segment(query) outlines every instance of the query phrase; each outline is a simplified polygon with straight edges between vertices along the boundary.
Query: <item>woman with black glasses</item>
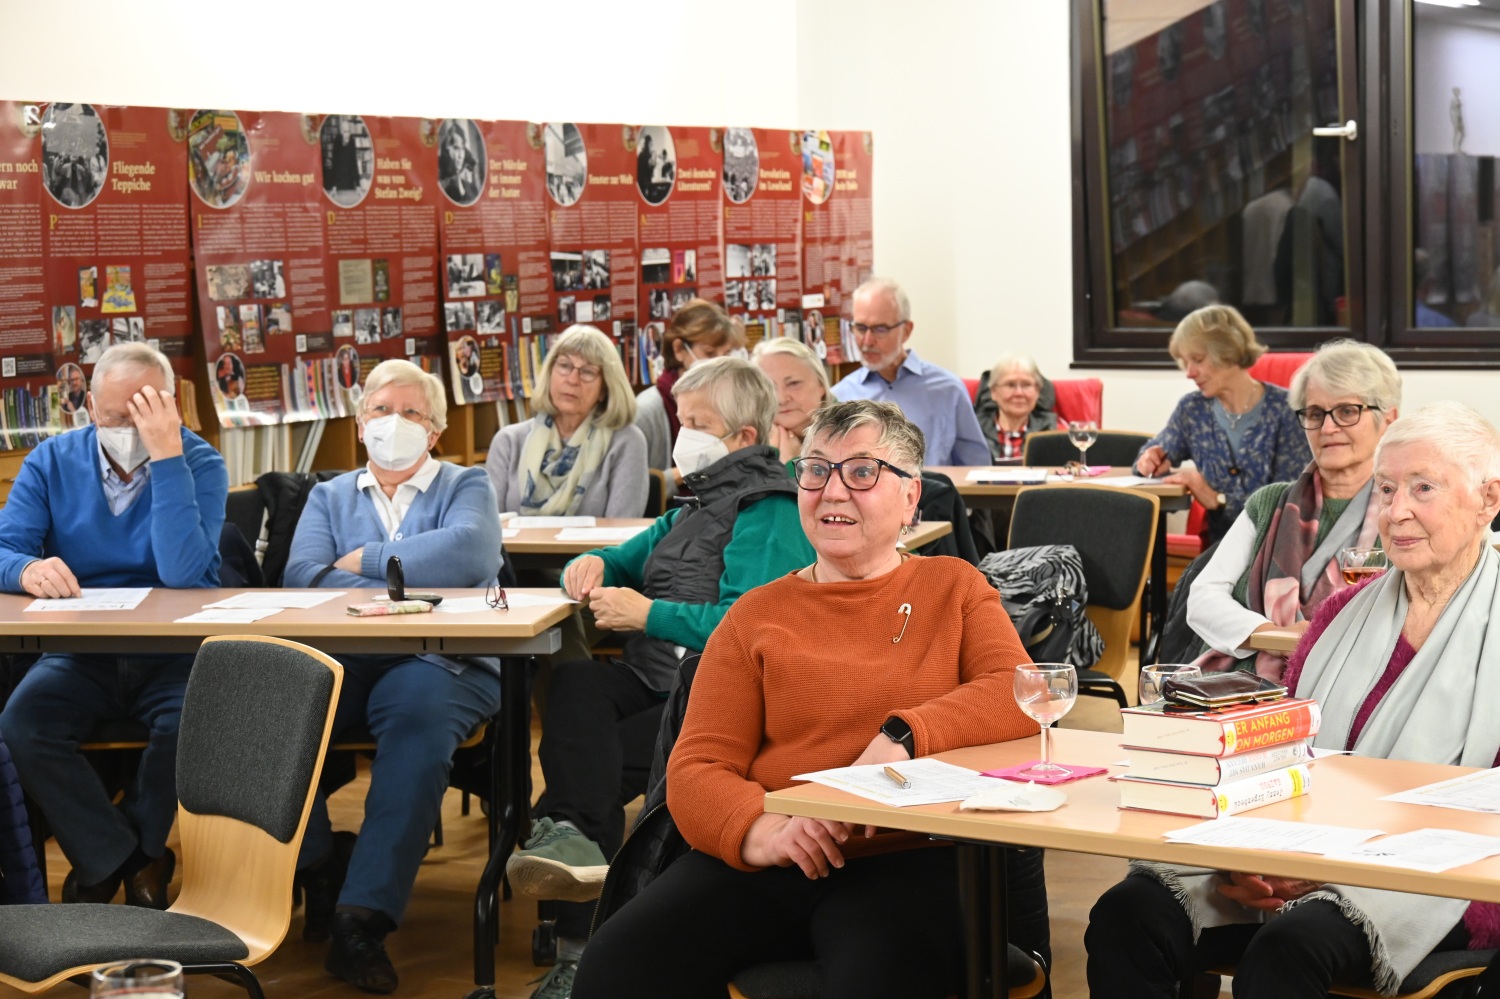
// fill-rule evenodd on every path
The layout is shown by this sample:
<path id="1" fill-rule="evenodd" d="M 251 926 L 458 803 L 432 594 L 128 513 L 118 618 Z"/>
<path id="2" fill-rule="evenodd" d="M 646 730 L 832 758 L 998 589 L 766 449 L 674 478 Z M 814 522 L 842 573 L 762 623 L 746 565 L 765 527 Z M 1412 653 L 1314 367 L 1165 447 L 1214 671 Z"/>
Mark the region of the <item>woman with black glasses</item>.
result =
<path id="1" fill-rule="evenodd" d="M 598 628 L 623 633 L 623 654 L 605 663 L 586 658 L 560 663 L 551 674 L 539 753 L 545 792 L 536 805 L 531 839 L 507 862 L 507 875 L 517 895 L 560 901 L 557 918 L 558 961 L 536 994 L 566 996 L 610 858 L 624 841 L 624 804 L 645 789 L 659 722 L 681 659 L 702 651 L 727 611 L 746 592 L 807 564 L 813 553 L 799 525 L 794 488 L 775 448 L 766 444 L 777 409 L 776 392 L 768 377 L 748 361 L 727 357 L 695 363 L 671 388 L 681 425 L 672 460 L 694 495 L 689 503 L 672 510 L 627 542 L 580 556 L 565 567 L 561 583 L 568 596 L 586 603 Z"/>
<path id="2" fill-rule="evenodd" d="M 801 526 L 816 553 L 815 562 L 744 595 L 717 626 L 697 670 L 683 727 L 667 764 L 666 805 L 692 851 L 680 857 L 598 929 L 579 968 L 572 999 L 723 996 L 727 982 L 748 965 L 815 958 L 832 995 L 916 999 L 949 995 L 959 979 L 962 934 L 954 852 L 921 836 L 765 812 L 764 794 L 790 786 L 798 774 L 856 764 L 902 765 L 919 756 L 1032 735 L 1038 727 L 1021 713 L 1012 694 L 1013 667 L 1029 660 L 991 587 L 973 567 L 955 558 L 905 556 L 896 543 L 916 511 L 925 438 L 895 404 L 856 399 L 819 409 L 795 466 Z"/>
<path id="3" fill-rule="evenodd" d="M 1340 548 L 1377 546 L 1376 505 L 1371 502 L 1375 448 L 1401 403 L 1401 378 L 1389 356 L 1374 347 L 1344 339 L 1327 342 L 1295 376 L 1289 394 L 1290 402 L 1314 458 L 1295 481 L 1269 484 L 1252 494 L 1188 594 L 1187 621 L 1205 645 L 1198 663 L 1208 670 L 1252 670 L 1279 681 L 1286 660 L 1280 655 L 1243 648 L 1254 632 L 1273 627 L 1305 628 L 1321 601 L 1346 586 L 1337 561 Z"/>

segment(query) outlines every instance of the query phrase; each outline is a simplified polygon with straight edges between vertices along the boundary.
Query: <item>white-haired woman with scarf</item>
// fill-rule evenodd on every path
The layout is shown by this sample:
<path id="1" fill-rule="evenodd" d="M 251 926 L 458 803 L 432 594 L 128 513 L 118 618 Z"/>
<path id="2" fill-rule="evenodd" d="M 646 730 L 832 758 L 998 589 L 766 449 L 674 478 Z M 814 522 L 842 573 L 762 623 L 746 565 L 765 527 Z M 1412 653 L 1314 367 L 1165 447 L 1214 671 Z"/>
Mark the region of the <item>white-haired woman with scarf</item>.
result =
<path id="1" fill-rule="evenodd" d="M 1322 706 L 1322 724 L 1314 746 L 1365 756 L 1490 768 L 1500 759 L 1500 572 L 1500 556 L 1489 544 L 1489 525 L 1500 510 L 1500 433 L 1468 406 L 1448 401 L 1427 406 L 1393 424 L 1378 446 L 1374 478 L 1379 531 L 1393 569 L 1365 584 L 1333 595 L 1320 607 L 1287 667 L 1285 680 L 1297 696 L 1315 698 Z M 1432 951 L 1500 947 L 1500 906 L 1318 882 L 1134 862 L 1130 874 L 1095 905 L 1086 936 L 1091 997 L 1175 997 L 1184 978 L 1215 964 L 1235 962 L 1234 993 L 1237 999 L 1323 999 L 1332 983 L 1370 986 L 1387 996 Z"/>
<path id="2" fill-rule="evenodd" d="M 1204 642 L 1198 664 L 1205 671 L 1250 670 L 1279 681 L 1285 665 L 1284 655 L 1245 648 L 1253 633 L 1271 628 L 1306 628 L 1320 603 L 1344 587 L 1337 554 L 1342 547 L 1371 547 L 1378 543 L 1376 503 L 1372 502 L 1374 458 L 1377 443 L 1396 417 L 1403 383 L 1389 355 L 1370 345 L 1343 339 L 1327 342 L 1293 378 L 1288 398 L 1307 439 L 1313 458 L 1295 481 L 1269 484 L 1255 492 L 1190 588 L 1187 605 L 1187 623 Z"/>

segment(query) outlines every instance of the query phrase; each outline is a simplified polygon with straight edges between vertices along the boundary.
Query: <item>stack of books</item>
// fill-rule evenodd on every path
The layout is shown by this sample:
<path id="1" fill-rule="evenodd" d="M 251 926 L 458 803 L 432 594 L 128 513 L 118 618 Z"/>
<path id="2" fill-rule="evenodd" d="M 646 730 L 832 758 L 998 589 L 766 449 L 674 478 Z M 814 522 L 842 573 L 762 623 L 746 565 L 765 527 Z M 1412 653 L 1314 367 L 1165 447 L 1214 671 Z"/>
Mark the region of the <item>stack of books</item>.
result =
<path id="1" fill-rule="evenodd" d="M 1123 742 L 1130 760 L 1128 771 L 1117 779 L 1122 808 L 1213 818 L 1247 810 L 1307 793 L 1310 787 L 1310 740 L 1318 731 L 1320 714 L 1317 702 L 1302 698 L 1284 698 L 1255 704 L 1202 711 L 1167 710 L 1162 703 L 1122 710 Z"/>

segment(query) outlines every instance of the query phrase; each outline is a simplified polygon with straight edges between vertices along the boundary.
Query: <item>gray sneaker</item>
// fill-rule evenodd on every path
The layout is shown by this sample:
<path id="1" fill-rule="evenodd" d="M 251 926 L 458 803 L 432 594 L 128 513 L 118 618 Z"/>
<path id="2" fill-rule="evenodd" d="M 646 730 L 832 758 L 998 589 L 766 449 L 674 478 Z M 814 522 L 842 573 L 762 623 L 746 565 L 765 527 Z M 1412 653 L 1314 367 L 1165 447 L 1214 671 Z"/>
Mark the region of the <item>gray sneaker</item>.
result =
<path id="1" fill-rule="evenodd" d="M 531 994 L 530 999 L 569 999 L 577 968 L 577 960 L 559 957 L 556 963 L 542 978 L 534 980 L 541 983 Z"/>
<path id="2" fill-rule="evenodd" d="M 533 825 L 533 833 L 525 848 L 513 854 L 507 861 L 506 874 L 516 894 L 536 899 L 586 902 L 598 899 L 608 870 L 608 862 L 599 847 L 578 830 L 554 823 L 550 818 L 540 818 Z"/>

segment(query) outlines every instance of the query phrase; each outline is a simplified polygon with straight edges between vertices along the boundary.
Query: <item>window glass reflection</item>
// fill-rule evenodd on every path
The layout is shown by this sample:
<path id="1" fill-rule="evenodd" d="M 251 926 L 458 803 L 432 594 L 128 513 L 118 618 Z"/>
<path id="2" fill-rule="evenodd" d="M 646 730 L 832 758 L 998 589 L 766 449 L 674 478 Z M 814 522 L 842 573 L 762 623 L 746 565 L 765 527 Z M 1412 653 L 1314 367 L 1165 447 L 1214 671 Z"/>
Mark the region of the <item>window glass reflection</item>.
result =
<path id="1" fill-rule="evenodd" d="M 1109 217 L 1115 324 L 1124 327 L 1171 327 L 1190 310 L 1216 301 L 1236 305 L 1255 325 L 1346 326 L 1344 236 L 1341 172 L 1344 140 L 1312 138 L 1311 128 L 1340 121 L 1334 0 L 1102 0 L 1105 39 Z"/>
<path id="2" fill-rule="evenodd" d="M 1500 10 L 1494 6 L 1449 8 L 1418 2 L 1413 5 L 1413 71 L 1411 132 L 1414 143 L 1412 184 L 1411 325 L 1425 328 L 1500 327 L 1500 228 L 1496 222 L 1497 180 L 1496 157 L 1500 155 L 1500 89 L 1495 86 L 1495 67 L 1500 64 Z"/>

